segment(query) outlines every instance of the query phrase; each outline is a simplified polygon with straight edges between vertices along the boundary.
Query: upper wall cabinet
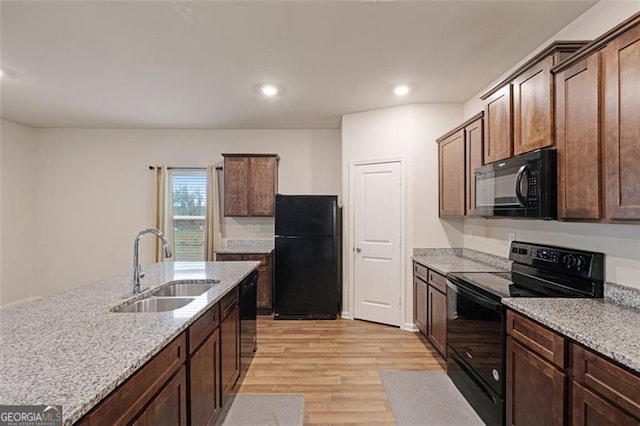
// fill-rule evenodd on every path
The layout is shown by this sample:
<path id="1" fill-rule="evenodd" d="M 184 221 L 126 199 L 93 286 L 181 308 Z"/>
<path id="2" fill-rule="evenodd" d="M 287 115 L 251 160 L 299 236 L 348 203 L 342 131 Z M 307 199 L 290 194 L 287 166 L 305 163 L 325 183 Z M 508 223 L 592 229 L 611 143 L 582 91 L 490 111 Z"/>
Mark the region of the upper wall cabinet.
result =
<path id="1" fill-rule="evenodd" d="M 277 170 L 279 158 L 276 154 L 223 154 L 224 160 L 224 216 L 242 217 L 251 216 L 273 216 L 275 195 L 277 191 Z"/>
<path id="2" fill-rule="evenodd" d="M 481 97 L 485 102 L 485 121 L 484 163 L 490 163 L 554 144 L 553 131 L 553 79 L 551 68 L 585 45 L 587 41 L 557 41 L 550 45 Z"/>
<path id="3" fill-rule="evenodd" d="M 640 13 L 602 36 L 569 60 L 553 69 L 555 76 L 556 112 L 556 137 L 558 153 L 558 215 L 560 219 L 583 220 L 626 221 L 640 219 Z"/>
<path id="4" fill-rule="evenodd" d="M 480 113 L 438 139 L 439 149 L 439 217 L 473 215 L 475 211 L 475 202 L 474 169 L 483 165 L 483 114 Z"/>
<path id="5" fill-rule="evenodd" d="M 604 95 L 603 125 L 605 165 L 606 217 L 613 220 L 640 219 L 640 18 L 636 18 L 634 27 L 615 39 L 602 50 Z"/>

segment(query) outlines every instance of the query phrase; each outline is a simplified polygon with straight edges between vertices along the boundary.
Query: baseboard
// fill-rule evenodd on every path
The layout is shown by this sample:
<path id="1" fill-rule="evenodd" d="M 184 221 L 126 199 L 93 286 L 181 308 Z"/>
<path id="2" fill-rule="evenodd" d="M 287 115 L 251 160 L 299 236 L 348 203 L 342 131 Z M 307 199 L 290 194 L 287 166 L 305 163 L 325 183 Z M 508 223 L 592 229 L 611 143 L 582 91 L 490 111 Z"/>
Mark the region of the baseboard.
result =
<path id="1" fill-rule="evenodd" d="M 412 323 L 405 323 L 404 326 L 401 327 L 401 329 L 406 331 L 417 332 L 419 331 L 416 325 Z"/>
<path id="2" fill-rule="evenodd" d="M 352 315 L 348 312 L 346 311 L 342 311 L 341 316 L 341 318 L 346 319 L 353 320 L 353 319 Z"/>

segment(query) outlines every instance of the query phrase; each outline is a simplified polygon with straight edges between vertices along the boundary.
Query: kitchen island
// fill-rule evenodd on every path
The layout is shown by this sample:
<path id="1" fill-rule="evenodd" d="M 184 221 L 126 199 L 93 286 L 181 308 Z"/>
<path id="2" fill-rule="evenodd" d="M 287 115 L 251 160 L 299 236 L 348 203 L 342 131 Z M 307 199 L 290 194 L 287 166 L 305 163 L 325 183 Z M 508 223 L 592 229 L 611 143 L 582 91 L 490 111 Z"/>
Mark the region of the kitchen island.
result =
<path id="1" fill-rule="evenodd" d="M 0 310 L 0 404 L 17 405 L 29 404 L 63 405 L 63 424 L 69 425 L 77 421 L 157 354 L 254 271 L 260 263 L 252 262 L 166 262 L 144 267 L 145 276 L 142 280 L 143 292 L 135 296 L 131 295 L 131 274 L 125 274 L 96 282 L 45 298 L 5 307 Z M 146 297 L 155 289 L 173 282 L 209 282 L 220 280 L 212 288 L 184 307 L 173 311 L 152 313 L 116 313 L 114 309 Z"/>

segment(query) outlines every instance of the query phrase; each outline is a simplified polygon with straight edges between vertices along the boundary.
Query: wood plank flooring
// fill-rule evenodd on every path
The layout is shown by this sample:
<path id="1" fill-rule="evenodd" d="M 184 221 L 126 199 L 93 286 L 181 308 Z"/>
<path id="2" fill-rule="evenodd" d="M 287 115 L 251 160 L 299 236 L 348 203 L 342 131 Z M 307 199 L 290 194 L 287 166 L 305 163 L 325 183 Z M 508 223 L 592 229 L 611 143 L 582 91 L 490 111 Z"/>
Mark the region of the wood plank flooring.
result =
<path id="1" fill-rule="evenodd" d="M 314 321 L 275 321 L 269 317 L 258 316 L 258 350 L 244 379 L 237 389 L 238 393 L 259 394 L 287 393 L 302 394 L 305 398 L 304 424 L 394 424 L 394 419 L 378 372 L 386 370 L 438 370 L 446 368 L 444 362 L 427 341 L 418 333 L 403 331 L 398 328 L 356 320 Z"/>

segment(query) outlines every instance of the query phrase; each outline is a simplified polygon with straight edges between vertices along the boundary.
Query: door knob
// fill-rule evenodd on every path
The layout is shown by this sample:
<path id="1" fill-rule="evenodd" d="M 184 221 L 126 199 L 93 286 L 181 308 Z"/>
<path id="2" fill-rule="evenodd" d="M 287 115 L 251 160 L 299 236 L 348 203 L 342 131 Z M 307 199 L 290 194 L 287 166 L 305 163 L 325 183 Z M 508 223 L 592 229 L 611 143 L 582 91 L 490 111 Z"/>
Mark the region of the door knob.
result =
<path id="1" fill-rule="evenodd" d="M 360 253 L 361 252 L 361 248 L 356 247 L 356 249 L 355 249 L 357 253 Z"/>

